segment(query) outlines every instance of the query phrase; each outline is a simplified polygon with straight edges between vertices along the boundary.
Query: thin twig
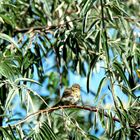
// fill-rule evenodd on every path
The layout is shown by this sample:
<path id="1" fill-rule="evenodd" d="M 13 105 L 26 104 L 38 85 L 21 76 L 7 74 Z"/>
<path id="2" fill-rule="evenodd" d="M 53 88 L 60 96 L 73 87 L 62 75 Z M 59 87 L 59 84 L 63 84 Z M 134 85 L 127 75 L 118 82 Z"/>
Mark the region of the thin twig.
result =
<path id="1" fill-rule="evenodd" d="M 46 31 L 56 29 L 62 27 L 64 27 L 67 23 L 75 21 L 81 21 L 84 19 L 82 18 L 77 18 L 69 21 L 67 21 L 63 24 L 48 26 L 44 26 L 32 27 L 20 29 L 20 27 L 18 30 L 18 28 L 14 30 L 14 33 L 24 33 L 30 30 L 34 30 L 32 31 L 37 30 L 45 30 Z M 122 17 L 129 22 L 136 22 L 134 23 L 139 22 L 140 22 L 140 19 L 136 19 L 128 17 Z M 98 16 L 91 16 L 87 18 L 90 19 L 94 19 L 95 18 L 97 20 L 101 19 L 96 17 Z M 115 17 L 111 17 L 114 19 L 118 19 L 121 17 L 113 16 Z M 108 17 L 104 17 L 103 19 L 108 19 Z"/>

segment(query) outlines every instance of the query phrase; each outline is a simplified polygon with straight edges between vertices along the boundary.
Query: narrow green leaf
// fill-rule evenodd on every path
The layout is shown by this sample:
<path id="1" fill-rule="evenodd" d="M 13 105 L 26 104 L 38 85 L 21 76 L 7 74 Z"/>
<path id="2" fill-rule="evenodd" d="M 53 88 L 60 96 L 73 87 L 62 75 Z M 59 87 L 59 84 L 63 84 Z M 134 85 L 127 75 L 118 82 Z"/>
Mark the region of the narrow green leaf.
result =
<path id="1" fill-rule="evenodd" d="M 9 36 L 3 33 L 0 33 L 0 38 L 5 40 L 9 42 L 14 44 L 19 51 L 21 52 L 21 50 L 19 48 L 18 44 Z"/>
<path id="2" fill-rule="evenodd" d="M 107 122 L 107 131 L 109 135 L 110 136 L 112 129 L 112 128 L 111 125 L 112 127 L 111 120 L 110 115 L 109 117 L 108 115 Z"/>
<path id="3" fill-rule="evenodd" d="M 129 87 L 129 83 L 125 75 L 125 73 L 122 68 L 120 63 L 116 61 L 113 63 L 114 68 L 119 72 L 119 74 L 126 83 Z"/>
<path id="4" fill-rule="evenodd" d="M 88 30 L 88 33 L 90 31 L 91 33 L 91 30 L 93 31 L 92 32 L 96 30 L 94 29 L 95 30 L 92 30 L 93 28 L 95 25 L 99 23 L 99 19 L 98 19 L 94 21 L 90 26 Z M 88 36 L 88 35 L 87 34 L 87 36 Z"/>
<path id="5" fill-rule="evenodd" d="M 119 100 L 120 108 L 124 110 L 123 104 L 119 97 L 117 95 L 118 102 Z"/>
<path id="6" fill-rule="evenodd" d="M 122 139 L 122 140 L 126 140 L 126 132 L 123 131 L 125 130 L 121 129 Z"/>
<path id="7" fill-rule="evenodd" d="M 100 48 L 102 48 L 101 35 L 101 31 L 98 31 L 98 32 L 95 39 L 96 49 L 97 52 L 99 52 Z"/>
<path id="8" fill-rule="evenodd" d="M 10 107 L 10 105 L 14 98 L 18 93 L 18 88 L 14 88 L 16 89 L 10 89 L 9 94 L 8 92 L 8 96 L 6 100 L 5 107 L 6 109 Z"/>
<path id="9" fill-rule="evenodd" d="M 113 5 L 112 9 L 114 9 L 117 14 L 120 15 L 123 13 L 125 15 L 129 17 L 128 13 L 122 8 L 120 7 L 118 3 L 114 5 Z"/>
<path id="10" fill-rule="evenodd" d="M 95 98 L 95 102 L 96 102 L 99 96 L 104 84 L 106 80 L 106 76 L 105 78 L 104 76 L 100 82 L 97 92 Z"/>
<path id="11" fill-rule="evenodd" d="M 111 111 L 109 117 L 110 115 L 109 119 L 110 117 L 110 126 L 111 128 L 110 135 L 111 138 L 114 132 L 114 122 L 112 114 L 112 113 Z"/>
<path id="12" fill-rule="evenodd" d="M 112 12 L 108 6 L 106 9 L 106 10 L 109 18 L 112 23 L 114 19 L 113 20 Z"/>
<path id="13" fill-rule="evenodd" d="M 15 130 L 16 128 L 16 133 L 18 134 L 19 138 L 19 140 L 23 140 L 22 137 L 23 132 L 21 128 L 20 129 L 16 127 Z"/>
<path id="14" fill-rule="evenodd" d="M 136 99 L 137 98 L 132 92 L 129 88 L 123 85 L 118 84 L 120 85 L 118 86 L 122 89 L 123 93 L 127 95 L 128 97 L 129 95 Z"/>
<path id="15" fill-rule="evenodd" d="M 102 95 L 98 102 L 98 105 L 96 106 L 100 106 L 104 99 L 107 94 L 103 94 L 105 95 Z"/>
<path id="16" fill-rule="evenodd" d="M 44 129 L 41 125 L 41 128 L 39 130 L 39 135 L 41 136 L 42 140 L 44 139 L 51 140 L 51 136 L 48 132 L 47 128 Z M 52 140 L 53 140 L 53 139 L 52 138 Z"/>
<path id="17" fill-rule="evenodd" d="M 63 50 L 63 52 L 62 56 L 64 61 L 67 62 L 67 50 L 66 43 L 64 43 Z"/>
<path id="18" fill-rule="evenodd" d="M 16 83 L 20 81 L 25 81 L 33 83 L 35 83 L 41 86 L 41 82 L 40 84 L 39 82 L 32 79 L 26 78 L 17 78 L 14 82 Z"/>
<path id="19" fill-rule="evenodd" d="M 4 23 L 6 23 L 12 26 L 13 28 L 15 24 L 13 20 L 10 19 L 12 18 L 6 15 L 0 14 L 0 17 Z"/>
<path id="20" fill-rule="evenodd" d="M 11 130 L 11 134 L 9 135 L 11 135 L 13 140 L 17 140 L 14 134 L 13 130 L 10 125 L 8 125 L 9 127 L 10 132 Z"/>
<path id="21" fill-rule="evenodd" d="M 14 65 L 12 65 L 12 62 L 6 60 L 5 61 L 2 61 L 0 62 L 0 74 L 3 75 L 4 77 L 9 78 L 11 81 L 17 74 L 20 74 L 18 73 L 18 69 L 16 69 Z M 17 71 L 16 71 L 17 70 Z"/>
<path id="22" fill-rule="evenodd" d="M 103 31 L 101 35 L 102 37 L 103 42 L 102 40 L 103 44 L 103 48 L 105 52 L 106 57 L 106 61 L 109 62 L 110 61 L 109 52 L 109 46 L 107 40 L 107 35 L 106 31 Z"/>
<path id="23" fill-rule="evenodd" d="M 84 17 L 83 20 L 83 32 L 84 34 L 87 30 L 86 29 L 87 25 L 88 13 L 89 12 L 86 12 Z"/>
<path id="24" fill-rule="evenodd" d="M 96 111 L 94 114 L 94 118 L 93 123 L 94 129 L 96 129 L 97 123 L 97 117 L 98 119 L 97 115 L 98 115 Z"/>
<path id="25" fill-rule="evenodd" d="M 100 120 L 101 123 L 104 128 L 105 126 L 105 120 L 104 113 L 104 109 L 100 109 L 98 113 Z"/>
<path id="26" fill-rule="evenodd" d="M 92 135 L 87 135 L 90 139 L 91 140 L 101 140 L 97 137 Z"/>
<path id="27" fill-rule="evenodd" d="M 89 92 L 89 85 L 90 75 L 91 71 L 95 65 L 97 61 L 99 56 L 97 55 L 95 55 L 90 64 L 89 73 L 88 71 L 87 80 L 87 92 Z"/>
<path id="28" fill-rule="evenodd" d="M 50 136 L 53 140 L 57 140 L 57 139 L 53 131 L 50 127 L 45 121 L 43 124 L 43 125 L 48 131 L 46 132 L 49 132 Z"/>
<path id="29" fill-rule="evenodd" d="M 138 88 L 140 88 L 140 84 L 136 85 L 132 90 L 133 91 L 137 89 Z"/>
<path id="30" fill-rule="evenodd" d="M 121 111 L 117 108 L 116 109 L 116 113 L 122 126 L 125 126 L 126 124 L 125 120 L 124 119 Z"/>
<path id="31" fill-rule="evenodd" d="M 81 14 L 87 13 L 87 12 L 89 9 L 92 2 L 91 0 L 86 0 L 88 1 L 84 1 L 86 2 L 82 5 L 84 5 L 81 11 Z"/>
<path id="32" fill-rule="evenodd" d="M 0 83 L 0 88 L 6 84 L 4 83 Z"/>
<path id="33" fill-rule="evenodd" d="M 127 58 L 125 54 L 122 54 L 123 62 L 126 68 L 130 75 L 131 75 L 131 70 L 129 64 L 129 63 L 126 58 Z"/>
<path id="34" fill-rule="evenodd" d="M 13 140 L 12 136 L 10 135 L 12 134 L 9 134 L 8 130 L 3 128 L 4 127 L 0 127 L 0 129 L 6 139 L 11 140 Z"/>
<path id="35" fill-rule="evenodd" d="M 2 5 L 6 8 L 7 7 L 15 9 L 17 9 L 17 6 L 14 5 L 9 3 L 1 3 L 1 5 Z"/>
<path id="36" fill-rule="evenodd" d="M 39 134 L 38 132 L 35 136 L 35 139 L 33 140 L 44 140 L 44 138 L 46 138 L 48 140 L 50 139 L 47 137 L 48 138 L 42 136 L 42 134 L 41 130 Z M 43 134 L 44 136 L 44 131 Z"/>

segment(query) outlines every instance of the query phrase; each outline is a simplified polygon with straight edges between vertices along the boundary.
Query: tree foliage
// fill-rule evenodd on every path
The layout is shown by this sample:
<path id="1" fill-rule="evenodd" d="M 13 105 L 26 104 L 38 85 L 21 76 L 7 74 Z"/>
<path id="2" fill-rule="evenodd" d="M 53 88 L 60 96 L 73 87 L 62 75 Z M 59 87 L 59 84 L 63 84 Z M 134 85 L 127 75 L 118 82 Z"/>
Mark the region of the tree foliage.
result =
<path id="1" fill-rule="evenodd" d="M 52 0 L 0 0 L 0 25 L 1 29 L 0 36 L 0 130 L 1 138 L 6 139 L 33 139 L 38 140 L 45 139 L 49 140 L 68 139 L 72 140 L 107 139 L 139 139 L 140 133 L 140 102 L 139 98 L 140 92 L 139 76 L 140 66 L 140 49 L 139 45 L 140 29 L 139 18 L 140 14 L 139 7 L 139 0 L 132 1 L 108 0 Z M 83 85 L 86 90 L 82 97 L 83 104 L 58 107 L 51 108 L 60 98 L 64 88 L 70 85 L 72 77 L 70 75 L 71 72 L 74 77 L 79 77 L 86 80 Z M 89 104 L 83 99 L 91 95 Z M 94 85 L 94 80 L 97 80 L 99 84 Z M 98 88 L 92 92 L 94 86 Z M 100 77 L 95 79 L 95 74 Z"/>

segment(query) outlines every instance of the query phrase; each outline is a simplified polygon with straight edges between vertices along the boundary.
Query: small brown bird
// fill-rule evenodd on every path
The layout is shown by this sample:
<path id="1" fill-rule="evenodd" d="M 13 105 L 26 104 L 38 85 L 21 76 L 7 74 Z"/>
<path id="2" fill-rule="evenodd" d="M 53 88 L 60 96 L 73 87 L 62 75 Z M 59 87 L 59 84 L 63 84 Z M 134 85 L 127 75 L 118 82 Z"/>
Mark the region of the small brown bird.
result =
<path id="1" fill-rule="evenodd" d="M 62 97 L 59 102 L 55 105 L 52 107 L 55 107 L 61 105 L 72 105 L 77 104 L 80 99 L 80 85 L 78 84 L 73 84 L 72 87 L 68 88 L 65 89 Z"/>

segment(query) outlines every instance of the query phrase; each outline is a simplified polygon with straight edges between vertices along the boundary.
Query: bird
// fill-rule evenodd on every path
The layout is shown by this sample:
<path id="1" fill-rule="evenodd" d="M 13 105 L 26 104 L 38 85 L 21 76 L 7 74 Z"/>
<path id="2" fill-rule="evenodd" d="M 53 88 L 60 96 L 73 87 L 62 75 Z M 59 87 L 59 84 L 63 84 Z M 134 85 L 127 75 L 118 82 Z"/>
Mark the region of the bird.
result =
<path id="1" fill-rule="evenodd" d="M 57 103 L 52 107 L 56 107 L 62 105 L 75 105 L 79 102 L 80 98 L 80 85 L 76 83 L 74 84 L 69 88 L 67 88 L 65 89 L 61 98 L 58 102 L 59 103 Z"/>

